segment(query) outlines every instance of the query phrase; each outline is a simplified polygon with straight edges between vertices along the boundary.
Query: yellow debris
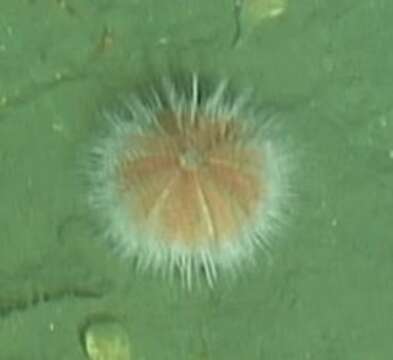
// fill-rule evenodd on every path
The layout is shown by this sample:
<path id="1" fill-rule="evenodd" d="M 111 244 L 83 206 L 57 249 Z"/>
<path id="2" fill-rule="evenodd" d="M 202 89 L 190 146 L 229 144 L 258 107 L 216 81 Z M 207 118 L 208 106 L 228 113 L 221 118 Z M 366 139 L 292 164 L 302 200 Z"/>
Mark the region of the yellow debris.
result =
<path id="1" fill-rule="evenodd" d="M 243 6 L 243 10 L 245 18 L 254 21 L 252 22 L 257 22 L 263 19 L 272 18 L 276 17 L 282 14 L 286 10 L 287 6 L 287 0 L 244 0 Z"/>
<path id="2" fill-rule="evenodd" d="M 131 360 L 131 352 L 128 334 L 126 332 L 124 328 L 119 324 L 115 322 L 98 322 L 90 325 L 86 330 L 84 337 L 85 350 L 90 360 Z"/>

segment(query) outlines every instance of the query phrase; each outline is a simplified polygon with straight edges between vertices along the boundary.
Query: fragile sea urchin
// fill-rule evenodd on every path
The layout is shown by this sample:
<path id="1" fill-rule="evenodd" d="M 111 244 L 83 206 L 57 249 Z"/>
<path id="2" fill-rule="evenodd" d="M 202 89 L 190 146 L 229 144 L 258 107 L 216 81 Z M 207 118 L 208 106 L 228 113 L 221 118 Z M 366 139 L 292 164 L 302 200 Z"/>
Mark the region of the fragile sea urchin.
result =
<path id="1" fill-rule="evenodd" d="M 266 116 L 250 106 L 246 96 L 234 96 L 223 81 L 213 89 L 203 88 L 197 75 L 189 76 L 183 87 L 166 78 L 145 97 L 136 95 L 128 97 L 122 104 L 120 111 L 111 111 L 104 113 L 110 125 L 107 134 L 98 140 L 94 148 L 90 170 L 91 187 L 90 202 L 97 212 L 108 238 L 112 240 L 125 256 L 135 258 L 139 267 L 152 269 L 170 275 L 179 274 L 183 282 L 189 287 L 202 276 L 212 287 L 220 272 L 236 273 L 237 269 L 254 258 L 256 247 L 268 248 L 271 230 L 280 216 L 283 200 L 287 193 L 287 157 L 279 144 L 275 142 L 274 130 Z"/>

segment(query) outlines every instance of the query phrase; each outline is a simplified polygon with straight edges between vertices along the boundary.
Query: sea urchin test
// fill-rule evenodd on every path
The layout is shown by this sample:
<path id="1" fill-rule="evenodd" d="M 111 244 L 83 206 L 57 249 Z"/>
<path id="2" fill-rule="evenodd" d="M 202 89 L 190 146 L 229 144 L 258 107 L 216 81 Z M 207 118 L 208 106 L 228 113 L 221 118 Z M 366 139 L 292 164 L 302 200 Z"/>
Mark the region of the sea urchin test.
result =
<path id="1" fill-rule="evenodd" d="M 271 123 L 250 105 L 246 97 L 241 94 L 237 96 L 229 92 L 224 81 L 209 90 L 202 87 L 197 75 L 188 78 L 183 87 L 177 85 L 169 79 L 164 79 L 156 89 L 152 89 L 148 97 L 136 94 L 128 97 L 119 111 L 110 111 L 105 114 L 109 124 L 107 134 L 98 140 L 94 148 L 90 173 L 91 183 L 90 200 L 104 228 L 106 237 L 111 239 L 124 256 L 136 259 L 138 267 L 163 273 L 171 277 L 180 276 L 184 284 L 191 287 L 195 280 L 205 279 L 209 286 L 213 286 L 220 274 L 226 272 L 235 274 L 255 258 L 256 248 L 266 249 L 269 244 L 271 230 L 280 214 L 282 199 L 286 196 L 285 156 L 271 136 Z"/>

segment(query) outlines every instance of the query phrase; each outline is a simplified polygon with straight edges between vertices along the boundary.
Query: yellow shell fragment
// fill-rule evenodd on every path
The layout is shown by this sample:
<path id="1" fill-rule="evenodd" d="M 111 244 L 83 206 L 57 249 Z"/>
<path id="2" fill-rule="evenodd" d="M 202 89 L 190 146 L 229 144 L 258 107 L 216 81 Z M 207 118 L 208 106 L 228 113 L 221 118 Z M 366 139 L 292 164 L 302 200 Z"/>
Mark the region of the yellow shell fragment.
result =
<path id="1" fill-rule="evenodd" d="M 280 15 L 286 10 L 287 6 L 287 0 L 244 0 L 243 6 L 243 10 L 247 18 L 252 19 L 256 22 L 260 20 L 268 18 L 272 18 Z"/>
<path id="2" fill-rule="evenodd" d="M 238 10 L 237 14 L 238 23 L 238 27 L 234 37 L 234 46 L 238 45 L 243 39 L 252 33 L 260 25 L 262 21 L 271 19 L 280 16 L 287 10 L 288 0 L 238 0 Z"/>
<path id="3" fill-rule="evenodd" d="M 245 34 L 252 32 L 263 20 L 267 20 L 278 17 L 284 13 L 288 5 L 287 0 L 243 0 L 241 11 L 240 21 Z"/>
<path id="4" fill-rule="evenodd" d="M 90 360 L 131 360 L 131 352 L 128 334 L 127 334 L 125 330 L 120 324 L 113 322 L 99 322 L 90 325 L 86 330 L 84 337 L 85 352 Z"/>

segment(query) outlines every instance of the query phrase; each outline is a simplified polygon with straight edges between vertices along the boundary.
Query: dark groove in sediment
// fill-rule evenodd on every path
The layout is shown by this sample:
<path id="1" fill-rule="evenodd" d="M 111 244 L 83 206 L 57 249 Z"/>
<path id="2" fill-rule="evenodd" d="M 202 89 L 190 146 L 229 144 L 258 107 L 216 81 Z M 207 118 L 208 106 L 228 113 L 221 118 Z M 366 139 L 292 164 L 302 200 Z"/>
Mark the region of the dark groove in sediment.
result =
<path id="1" fill-rule="evenodd" d="M 16 312 L 22 312 L 27 311 L 31 308 L 43 304 L 53 302 L 57 302 L 67 298 L 74 298 L 80 300 L 99 299 L 105 296 L 108 291 L 109 285 L 107 281 L 92 285 L 77 285 L 65 287 L 61 287 L 57 289 L 45 290 L 40 291 L 36 290 L 30 291 L 30 295 L 22 294 L 18 294 L 0 295 L 0 318 L 4 318 Z"/>

